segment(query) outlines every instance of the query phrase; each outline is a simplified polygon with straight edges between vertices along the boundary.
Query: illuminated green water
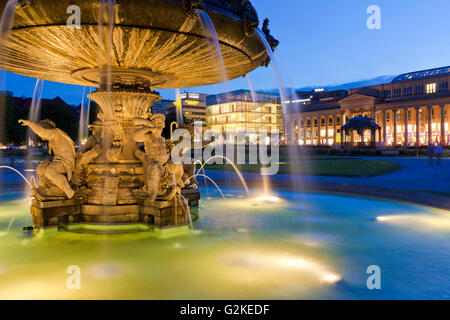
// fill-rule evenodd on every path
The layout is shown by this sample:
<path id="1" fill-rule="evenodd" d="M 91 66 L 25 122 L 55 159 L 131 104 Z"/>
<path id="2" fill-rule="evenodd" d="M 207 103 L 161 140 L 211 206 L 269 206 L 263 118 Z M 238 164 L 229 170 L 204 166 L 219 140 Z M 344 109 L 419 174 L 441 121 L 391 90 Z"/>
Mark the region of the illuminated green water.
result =
<path id="1" fill-rule="evenodd" d="M 0 299 L 295 299 L 356 298 L 372 299 L 385 298 L 449 298 L 450 278 L 448 265 L 450 261 L 450 217 L 447 213 L 395 203 L 340 196 L 284 192 L 279 195 L 286 200 L 279 203 L 260 203 L 246 199 L 203 200 L 199 211 L 200 219 L 195 222 L 195 232 L 183 232 L 162 238 L 148 232 L 134 234 L 102 235 L 49 231 L 35 238 L 27 239 L 22 236 L 21 229 L 29 220 L 27 206 L 11 201 L 14 197 L 4 195 L 0 211 L 0 231 L 5 231 L 13 214 L 18 213 L 11 232 L 0 237 Z M 382 291 L 371 291 L 366 288 L 367 267 L 374 264 L 380 266 L 382 271 Z M 66 284 L 68 277 L 67 268 L 73 265 L 79 266 L 81 273 L 81 290 L 69 290 Z M 225 190 L 229 196 L 237 196 L 238 190 Z M 377 221 L 376 216 L 391 217 L 385 221 Z"/>

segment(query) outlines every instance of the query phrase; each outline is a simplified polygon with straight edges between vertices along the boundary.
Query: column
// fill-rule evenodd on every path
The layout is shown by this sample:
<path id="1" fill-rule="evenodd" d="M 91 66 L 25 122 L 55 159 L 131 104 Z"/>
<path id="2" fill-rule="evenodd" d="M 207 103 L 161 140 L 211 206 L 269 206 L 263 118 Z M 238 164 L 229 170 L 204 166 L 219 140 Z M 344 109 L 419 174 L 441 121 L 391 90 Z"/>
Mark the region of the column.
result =
<path id="1" fill-rule="evenodd" d="M 397 145 L 397 110 L 394 110 L 392 111 L 393 115 L 393 141 L 392 145 L 395 146 Z"/>
<path id="2" fill-rule="evenodd" d="M 338 143 L 337 142 L 337 127 L 336 123 L 337 117 L 336 115 L 333 115 L 333 128 L 334 136 L 333 134 L 334 140 L 334 144 Z"/>
<path id="3" fill-rule="evenodd" d="M 418 146 L 420 145 L 420 108 L 416 107 L 415 109 L 416 115 L 416 141 L 415 145 Z"/>
<path id="4" fill-rule="evenodd" d="M 340 123 L 341 139 L 341 146 L 343 146 L 345 145 L 345 141 L 346 137 L 342 128 L 345 124 L 345 111 L 341 111 L 340 116 Z"/>
<path id="5" fill-rule="evenodd" d="M 298 119 L 293 119 L 291 122 L 291 134 L 290 139 L 291 145 L 296 145 L 295 136 L 295 135 L 297 132 L 296 127 Z"/>
<path id="6" fill-rule="evenodd" d="M 386 114 L 387 116 L 387 111 L 385 110 L 383 110 L 383 143 L 386 144 L 387 144 L 387 119 Z"/>
<path id="7" fill-rule="evenodd" d="M 321 116 L 319 116 L 318 121 L 318 145 L 321 145 Z"/>
<path id="8" fill-rule="evenodd" d="M 326 145 L 329 145 L 329 132 L 328 134 L 329 126 L 329 118 L 328 114 L 325 118 L 325 120 L 326 124 L 325 122 L 326 133 L 325 138 L 326 136 Z"/>
<path id="9" fill-rule="evenodd" d="M 404 127 L 405 125 L 404 134 L 404 146 L 408 147 L 408 135 L 409 131 L 408 126 L 408 108 L 404 108 Z"/>
<path id="10" fill-rule="evenodd" d="M 311 144 L 312 146 L 312 137 L 311 139 L 312 135 L 313 121 L 313 120 L 314 119 L 310 118 L 306 120 L 310 122 L 309 132 L 310 134 L 309 139 L 311 142 L 310 146 Z M 308 127 L 306 130 L 308 131 Z"/>
<path id="11" fill-rule="evenodd" d="M 373 129 L 371 131 L 371 143 L 370 141 L 371 146 L 376 146 L 376 131 L 377 130 Z"/>
<path id="12" fill-rule="evenodd" d="M 431 145 L 432 143 L 432 107 L 428 106 L 427 105 L 428 117 L 428 144 Z"/>
<path id="13" fill-rule="evenodd" d="M 304 145 L 307 145 L 307 136 L 306 138 L 307 130 L 307 118 L 303 118 L 303 137 Z"/>
<path id="14" fill-rule="evenodd" d="M 441 113 L 441 137 L 440 141 L 442 146 L 446 145 L 445 136 L 445 105 L 441 105 L 440 107 Z"/>

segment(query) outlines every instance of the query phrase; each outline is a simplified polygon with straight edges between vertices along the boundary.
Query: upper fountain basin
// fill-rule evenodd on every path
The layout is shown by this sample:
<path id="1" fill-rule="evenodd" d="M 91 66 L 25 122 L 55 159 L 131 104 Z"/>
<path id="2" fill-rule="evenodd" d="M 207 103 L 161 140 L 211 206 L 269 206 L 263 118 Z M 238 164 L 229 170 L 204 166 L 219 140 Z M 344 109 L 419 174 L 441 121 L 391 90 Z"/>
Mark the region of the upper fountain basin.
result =
<path id="1" fill-rule="evenodd" d="M 215 26 L 222 53 L 227 76 L 230 80 L 244 75 L 260 66 L 267 59 L 267 53 L 261 39 L 253 32 L 259 20 L 250 2 L 237 0 L 116 0 L 112 44 L 108 45 L 107 36 L 99 36 L 100 0 L 19 0 L 14 23 L 9 42 L 1 43 L 0 68 L 14 73 L 46 80 L 79 85 L 96 86 L 105 81 L 104 74 L 98 70 L 111 70 L 112 82 L 130 85 L 142 84 L 154 88 L 174 88 L 191 87 L 214 84 L 223 81 L 220 63 L 205 37 L 205 33 L 195 12 L 197 8 L 203 8 L 209 15 Z M 81 16 L 81 29 L 68 28 L 67 22 L 72 13 L 66 13 L 71 5 L 79 5 Z M 0 8 L 3 13 L 6 0 L 0 0 Z M 100 34 L 107 34 L 106 23 Z M 111 68 L 105 68 L 109 60 Z"/>

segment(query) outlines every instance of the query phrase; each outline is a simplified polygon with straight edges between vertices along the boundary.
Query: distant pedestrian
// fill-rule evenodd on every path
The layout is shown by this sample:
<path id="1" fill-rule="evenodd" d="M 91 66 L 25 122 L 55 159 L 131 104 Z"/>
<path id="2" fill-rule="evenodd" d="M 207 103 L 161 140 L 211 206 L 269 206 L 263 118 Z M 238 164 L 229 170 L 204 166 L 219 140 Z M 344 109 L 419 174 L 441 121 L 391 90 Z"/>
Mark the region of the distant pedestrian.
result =
<path id="1" fill-rule="evenodd" d="M 437 160 L 437 164 L 440 165 L 441 161 L 442 153 L 443 155 L 443 147 L 439 145 L 438 144 L 435 148 L 435 155 Z"/>
<path id="2" fill-rule="evenodd" d="M 435 147 L 431 144 L 430 143 L 427 147 L 427 153 L 429 161 L 430 166 L 431 165 L 433 164 L 433 160 L 435 153 Z"/>

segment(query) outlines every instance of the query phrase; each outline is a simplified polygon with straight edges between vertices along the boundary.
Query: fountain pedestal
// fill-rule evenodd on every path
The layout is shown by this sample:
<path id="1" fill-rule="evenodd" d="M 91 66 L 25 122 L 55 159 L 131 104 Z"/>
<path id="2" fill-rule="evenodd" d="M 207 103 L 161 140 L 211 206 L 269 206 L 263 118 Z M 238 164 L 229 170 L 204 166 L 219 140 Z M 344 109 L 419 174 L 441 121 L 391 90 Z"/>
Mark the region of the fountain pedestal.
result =
<path id="1" fill-rule="evenodd" d="M 58 220 L 62 217 L 71 217 L 68 222 L 71 223 L 76 223 L 80 222 L 81 206 L 85 201 L 82 199 L 72 199 L 71 200 L 43 201 L 33 200 L 30 208 L 33 222 L 33 226 L 34 225 L 45 228 L 46 227 L 52 227 L 58 225 Z"/>
<path id="2" fill-rule="evenodd" d="M 176 199 L 169 201 L 149 201 L 144 199 L 140 203 L 140 217 L 141 221 L 149 225 L 153 225 L 156 229 L 164 229 L 173 227 L 184 226 L 189 224 L 189 220 L 187 215 L 183 209 L 180 202 Z"/>
<path id="3" fill-rule="evenodd" d="M 145 179 L 143 163 L 136 158 L 136 151 L 141 149 L 134 139 L 134 132 L 144 126 L 136 124 L 135 120 L 140 119 L 148 122 L 149 128 L 156 124 L 151 121 L 151 107 L 161 97 L 155 92 L 151 91 L 148 87 L 115 85 L 109 90 L 101 89 L 91 94 L 90 98 L 96 101 L 100 107 L 98 133 L 89 150 L 78 155 L 75 178 L 78 187 L 81 191 L 77 193 L 78 198 L 69 200 L 47 201 L 34 200 L 31 210 L 34 224 L 43 228 L 56 226 L 63 231 L 72 224 L 100 224 L 105 225 L 142 224 L 160 229 L 182 226 L 189 224 L 189 209 L 181 198 L 180 193 L 187 199 L 187 203 L 197 206 L 200 195 L 198 189 L 188 188 L 181 191 L 171 175 L 167 187 L 167 176 L 161 177 L 161 184 L 157 199 L 151 199 L 145 188 L 151 181 Z M 168 152 L 166 144 L 162 143 L 161 147 L 144 155 L 156 162 L 159 158 L 151 152 Z M 150 143 L 165 140 L 157 134 L 148 137 Z M 167 163 L 162 163 L 164 175 L 168 175 L 169 169 L 165 167 Z"/>
<path id="4" fill-rule="evenodd" d="M 56 227 L 60 230 L 67 230 L 69 226 L 74 225 L 136 225 L 140 224 L 159 229 L 166 229 L 176 227 L 185 226 L 189 224 L 189 216 L 183 208 L 179 199 L 168 201 L 151 201 L 144 199 L 140 200 L 138 204 L 126 205 L 117 205 L 111 206 L 86 204 L 86 201 L 82 199 L 71 199 L 73 200 L 53 201 L 43 201 L 33 200 L 31 208 L 31 212 L 33 220 L 33 225 L 43 229 L 47 228 Z"/>

